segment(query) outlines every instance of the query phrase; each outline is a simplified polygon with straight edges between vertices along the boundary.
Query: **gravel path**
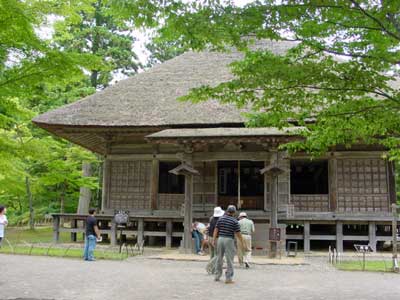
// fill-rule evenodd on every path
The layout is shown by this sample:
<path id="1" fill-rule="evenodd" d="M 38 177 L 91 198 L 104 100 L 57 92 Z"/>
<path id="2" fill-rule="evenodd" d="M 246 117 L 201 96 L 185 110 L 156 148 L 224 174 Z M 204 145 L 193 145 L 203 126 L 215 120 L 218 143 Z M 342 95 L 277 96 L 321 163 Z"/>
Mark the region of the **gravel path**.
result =
<path id="1" fill-rule="evenodd" d="M 0 255 L 0 299 L 69 299 L 97 299 L 113 299 L 120 300 L 130 299 L 193 299 L 198 300 L 209 299 L 283 299 L 287 300 L 294 299 L 400 299 L 400 275 L 379 273 L 346 272 L 338 271 L 328 266 L 322 259 L 314 258 L 310 259 L 310 265 L 292 266 L 256 266 L 250 270 L 236 269 L 235 285 L 226 285 L 222 282 L 214 282 L 212 277 L 205 273 L 203 262 L 181 262 L 133 258 L 127 261 L 107 261 L 85 262 L 80 260 L 40 257 Z"/>

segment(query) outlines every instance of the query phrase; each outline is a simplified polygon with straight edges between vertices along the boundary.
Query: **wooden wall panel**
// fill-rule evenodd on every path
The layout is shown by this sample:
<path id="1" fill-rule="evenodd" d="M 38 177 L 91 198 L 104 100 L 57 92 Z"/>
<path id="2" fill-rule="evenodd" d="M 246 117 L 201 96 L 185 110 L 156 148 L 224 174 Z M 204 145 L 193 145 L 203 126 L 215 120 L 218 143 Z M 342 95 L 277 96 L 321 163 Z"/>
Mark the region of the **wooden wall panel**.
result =
<path id="1" fill-rule="evenodd" d="M 292 194 L 291 197 L 291 204 L 293 204 L 295 208 L 295 211 L 308 212 L 325 212 L 329 211 L 329 195 L 327 194 L 309 194 L 305 195 L 301 194 Z"/>
<path id="2" fill-rule="evenodd" d="M 151 165 L 152 166 L 151 161 L 110 161 L 110 176 L 109 199 L 109 208 L 114 209 L 126 209 L 130 210 L 135 209 L 150 209 L 151 202 L 150 197 Z"/>
<path id="3" fill-rule="evenodd" d="M 183 204 L 184 204 L 184 200 L 185 196 L 184 194 L 160 194 L 162 193 L 158 194 L 158 209 L 163 210 L 171 210 L 180 211 Z"/>
<path id="4" fill-rule="evenodd" d="M 216 195 L 216 190 L 217 170 L 216 166 L 217 162 L 213 161 L 206 161 L 202 162 L 194 162 L 194 168 L 200 172 L 200 176 L 194 176 L 193 204 L 198 210 L 203 206 L 204 210 L 207 211 L 211 208 L 215 206 L 217 202 Z"/>
<path id="5" fill-rule="evenodd" d="M 337 159 L 337 187 L 338 199 L 337 210 L 340 212 L 362 212 L 385 211 L 389 211 L 389 199 L 387 171 L 387 165 L 384 160 L 377 158 L 367 159 Z"/>

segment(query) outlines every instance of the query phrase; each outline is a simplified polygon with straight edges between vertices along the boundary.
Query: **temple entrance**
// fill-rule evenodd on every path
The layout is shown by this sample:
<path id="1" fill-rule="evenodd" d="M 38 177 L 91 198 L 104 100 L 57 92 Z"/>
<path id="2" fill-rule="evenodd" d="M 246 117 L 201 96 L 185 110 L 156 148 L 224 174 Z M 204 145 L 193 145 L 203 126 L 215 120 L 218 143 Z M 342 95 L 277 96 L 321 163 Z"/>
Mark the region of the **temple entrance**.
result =
<path id="1" fill-rule="evenodd" d="M 260 174 L 260 170 L 264 167 L 264 162 L 260 161 L 218 161 L 218 205 L 225 209 L 228 205 L 233 204 L 239 209 L 258 210 L 264 210 L 264 177 Z"/>

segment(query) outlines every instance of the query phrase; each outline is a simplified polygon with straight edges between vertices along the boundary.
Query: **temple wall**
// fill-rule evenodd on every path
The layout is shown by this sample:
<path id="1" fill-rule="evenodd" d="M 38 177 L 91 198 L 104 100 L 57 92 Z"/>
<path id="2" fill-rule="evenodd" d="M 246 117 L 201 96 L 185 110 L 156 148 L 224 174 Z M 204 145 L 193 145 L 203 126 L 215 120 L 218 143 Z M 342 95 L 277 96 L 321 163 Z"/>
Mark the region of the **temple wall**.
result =
<path id="1" fill-rule="evenodd" d="M 126 209 L 130 210 L 135 209 L 150 209 L 150 192 L 151 170 L 151 161 L 110 161 L 110 168 L 109 188 L 108 201 L 108 208 L 115 209 Z"/>
<path id="2" fill-rule="evenodd" d="M 389 195 L 387 169 L 387 163 L 383 160 L 378 158 L 372 159 L 338 159 L 337 164 L 337 181 L 338 203 L 338 212 L 349 212 L 347 211 L 358 212 L 389 211 Z"/>

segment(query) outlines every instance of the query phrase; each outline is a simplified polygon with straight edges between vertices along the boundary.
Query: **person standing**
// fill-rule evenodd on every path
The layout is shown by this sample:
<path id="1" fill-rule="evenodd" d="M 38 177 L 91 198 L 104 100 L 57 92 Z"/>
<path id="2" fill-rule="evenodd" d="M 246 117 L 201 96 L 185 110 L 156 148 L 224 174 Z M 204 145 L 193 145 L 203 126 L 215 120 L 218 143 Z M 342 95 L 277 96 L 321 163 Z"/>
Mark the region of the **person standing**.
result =
<path id="1" fill-rule="evenodd" d="M 204 247 L 204 233 L 206 229 L 206 226 L 202 223 L 198 222 L 194 222 L 192 225 L 192 237 L 194 238 L 195 242 L 195 250 L 196 254 L 200 255 L 204 255 L 203 249 Z"/>
<path id="2" fill-rule="evenodd" d="M 219 219 L 219 218 L 223 216 L 225 212 L 223 211 L 221 207 L 216 207 L 215 206 L 213 215 L 210 219 L 208 229 L 209 241 L 208 246 L 209 244 L 210 259 L 206 267 L 208 274 L 215 274 L 217 257 L 216 244 L 215 246 L 213 235 L 216 225 Z"/>
<path id="3" fill-rule="evenodd" d="M 219 218 L 223 216 L 225 212 L 223 211 L 221 207 L 216 207 L 215 206 L 213 215 L 210 219 L 208 231 L 209 235 L 209 242 L 210 260 L 212 260 L 216 255 L 216 247 L 212 246 L 213 244 L 213 234 L 217 223 L 219 219 Z"/>
<path id="4" fill-rule="evenodd" d="M 95 217 L 96 211 L 94 208 L 90 208 L 89 211 L 89 215 L 86 220 L 85 240 L 84 253 L 84 260 L 87 261 L 95 261 L 94 254 L 94 252 L 96 245 L 97 240 L 100 239 L 100 233 L 98 228 L 97 221 Z"/>
<path id="5" fill-rule="evenodd" d="M 239 215 L 239 222 L 241 233 L 243 237 L 243 247 L 238 247 L 238 253 L 239 263 L 241 266 L 245 265 L 246 268 L 250 268 L 251 253 L 252 241 L 252 235 L 255 231 L 255 227 L 253 221 L 249 219 L 246 212 L 241 212 Z"/>
<path id="6" fill-rule="evenodd" d="M 2 241 L 4 238 L 5 232 L 5 226 L 9 225 L 8 224 L 8 221 L 6 215 L 6 210 L 7 210 L 5 206 L 0 206 L 0 247 L 2 242 Z"/>
<path id="7" fill-rule="evenodd" d="M 216 272 L 215 281 L 219 281 L 222 275 L 223 259 L 226 258 L 227 266 L 227 270 L 225 274 L 225 283 L 229 284 L 233 283 L 233 279 L 234 271 L 233 262 L 235 254 L 235 245 L 234 241 L 235 237 L 241 242 L 241 245 L 243 245 L 243 240 L 242 236 L 240 232 L 240 226 L 237 220 L 234 216 L 237 208 L 233 205 L 229 205 L 227 209 L 226 214 L 219 219 L 214 230 L 213 243 L 217 245 L 217 265 Z"/>

